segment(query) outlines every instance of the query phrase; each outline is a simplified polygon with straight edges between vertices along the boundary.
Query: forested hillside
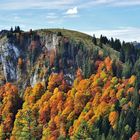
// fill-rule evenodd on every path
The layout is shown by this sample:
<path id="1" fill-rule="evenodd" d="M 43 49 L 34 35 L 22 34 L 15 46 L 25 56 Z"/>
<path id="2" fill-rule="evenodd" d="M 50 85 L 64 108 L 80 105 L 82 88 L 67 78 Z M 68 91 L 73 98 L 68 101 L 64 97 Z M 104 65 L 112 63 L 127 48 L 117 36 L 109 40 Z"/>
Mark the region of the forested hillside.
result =
<path id="1" fill-rule="evenodd" d="M 0 32 L 0 87 L 0 139 L 21 140 L 63 140 L 67 139 L 76 140 L 85 139 L 98 140 L 139 140 L 140 136 L 140 52 L 140 48 L 132 43 L 120 42 L 120 40 L 111 38 L 111 39 L 101 35 L 100 39 L 95 37 L 95 35 L 91 36 L 79 32 L 62 29 L 44 29 L 33 31 L 31 30 L 28 32 L 21 31 L 19 27 L 16 27 L 15 30 L 6 31 L 6 30 Z"/>

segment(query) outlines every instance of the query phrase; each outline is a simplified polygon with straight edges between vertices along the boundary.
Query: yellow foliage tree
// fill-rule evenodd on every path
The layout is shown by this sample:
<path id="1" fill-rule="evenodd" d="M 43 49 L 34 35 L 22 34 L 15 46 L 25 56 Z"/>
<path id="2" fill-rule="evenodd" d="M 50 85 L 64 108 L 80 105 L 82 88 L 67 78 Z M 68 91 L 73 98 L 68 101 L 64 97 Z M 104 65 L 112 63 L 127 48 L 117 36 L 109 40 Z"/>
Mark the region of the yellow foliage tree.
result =
<path id="1" fill-rule="evenodd" d="M 114 129 L 116 128 L 117 120 L 119 115 L 118 112 L 114 111 L 112 112 L 110 112 L 109 117 L 109 121 L 111 125 Z"/>

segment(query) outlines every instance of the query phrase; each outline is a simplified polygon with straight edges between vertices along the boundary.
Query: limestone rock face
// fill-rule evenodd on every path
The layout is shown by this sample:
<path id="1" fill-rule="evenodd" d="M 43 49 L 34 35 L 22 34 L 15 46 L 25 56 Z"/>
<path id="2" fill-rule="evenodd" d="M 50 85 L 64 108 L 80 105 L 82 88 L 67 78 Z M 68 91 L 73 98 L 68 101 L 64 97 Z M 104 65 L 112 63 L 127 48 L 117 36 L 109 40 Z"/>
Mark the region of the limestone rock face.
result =
<path id="1" fill-rule="evenodd" d="M 45 40 L 45 47 L 49 50 L 57 48 L 55 47 L 58 46 L 59 42 L 59 36 L 58 38 L 57 34 L 47 34 Z"/>
<path id="2" fill-rule="evenodd" d="M 6 80 L 6 81 L 10 81 L 17 80 L 17 62 L 19 55 L 20 57 L 20 52 L 16 46 L 14 45 L 9 43 L 8 40 L 3 41 L 5 42 L 0 42 L 0 54 L 1 66 L 4 76 Z"/>
<path id="3" fill-rule="evenodd" d="M 18 82 L 22 80 L 26 79 L 28 83 L 32 86 L 39 82 L 44 81 L 44 77 L 41 77 L 40 79 L 39 72 L 41 68 L 41 70 L 45 69 L 44 65 L 42 68 L 39 66 L 40 62 L 38 59 L 45 51 L 50 52 L 51 50 L 55 51 L 59 43 L 59 37 L 54 33 L 47 33 L 46 35 L 33 39 L 32 37 L 23 35 L 20 41 L 16 38 L 10 37 L 9 39 L 3 32 L 3 37 L 0 38 L 0 82 L 0 86 L 2 82 L 1 79 L 5 79 L 5 82 Z M 18 59 L 21 58 L 22 58 L 23 64 L 23 66 L 18 67 Z M 45 42 L 44 47 L 43 46 L 41 43 L 41 42 Z M 19 43 L 14 43 L 17 42 Z M 26 86 L 26 81 L 25 84 Z M 42 39 L 43 37 L 43 41 Z"/>
<path id="4" fill-rule="evenodd" d="M 79 49 L 81 44 L 78 43 L 78 39 L 77 38 L 77 42 L 69 36 L 62 33 L 58 34 L 59 32 L 46 30 L 42 31 L 38 30 L 39 31 L 25 32 L 14 32 L 6 31 L 0 32 L 0 86 L 4 84 L 6 82 L 11 82 L 17 85 L 18 85 L 19 89 L 24 89 L 28 86 L 32 86 L 32 87 L 36 84 L 40 82 L 47 86 L 48 79 L 51 73 L 63 73 L 66 82 L 70 85 L 72 85 L 75 75 L 75 73 L 78 67 L 83 67 L 83 61 L 81 57 L 79 57 L 83 55 L 77 50 Z"/>

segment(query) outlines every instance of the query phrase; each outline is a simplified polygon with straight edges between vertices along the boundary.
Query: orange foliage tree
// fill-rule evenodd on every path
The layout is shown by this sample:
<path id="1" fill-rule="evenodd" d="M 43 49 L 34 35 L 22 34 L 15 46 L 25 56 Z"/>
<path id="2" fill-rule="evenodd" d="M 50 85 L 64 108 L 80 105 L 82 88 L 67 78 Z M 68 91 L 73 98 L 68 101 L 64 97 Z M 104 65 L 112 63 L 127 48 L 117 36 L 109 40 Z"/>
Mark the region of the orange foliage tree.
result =
<path id="1" fill-rule="evenodd" d="M 19 99 L 18 91 L 17 87 L 9 83 L 6 83 L 5 85 L 0 88 L 0 98 L 2 102 L 2 103 L 0 107 L 0 118 L 1 122 L 0 127 L 0 135 L 2 139 L 6 139 L 10 137 L 10 134 L 12 130 L 14 121 L 13 118 L 14 118 L 16 113 L 17 113 L 17 111 L 21 106 L 21 102 L 22 104 L 20 97 Z"/>

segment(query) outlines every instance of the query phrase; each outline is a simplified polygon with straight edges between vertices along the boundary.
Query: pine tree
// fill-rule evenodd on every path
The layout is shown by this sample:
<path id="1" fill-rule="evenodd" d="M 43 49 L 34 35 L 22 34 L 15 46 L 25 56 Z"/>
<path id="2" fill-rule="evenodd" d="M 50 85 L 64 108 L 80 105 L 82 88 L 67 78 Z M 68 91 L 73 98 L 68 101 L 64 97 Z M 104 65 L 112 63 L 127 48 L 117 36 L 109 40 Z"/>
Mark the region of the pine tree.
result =
<path id="1" fill-rule="evenodd" d="M 96 46 L 97 44 L 97 40 L 95 36 L 96 35 L 93 35 L 92 41 Z"/>
<path id="2" fill-rule="evenodd" d="M 138 131 L 139 133 L 140 129 L 140 112 L 138 111 L 136 123 L 136 131 Z"/>
<path id="3" fill-rule="evenodd" d="M 13 27 L 11 27 L 10 32 L 13 33 Z"/>

